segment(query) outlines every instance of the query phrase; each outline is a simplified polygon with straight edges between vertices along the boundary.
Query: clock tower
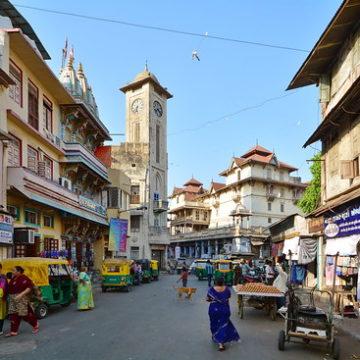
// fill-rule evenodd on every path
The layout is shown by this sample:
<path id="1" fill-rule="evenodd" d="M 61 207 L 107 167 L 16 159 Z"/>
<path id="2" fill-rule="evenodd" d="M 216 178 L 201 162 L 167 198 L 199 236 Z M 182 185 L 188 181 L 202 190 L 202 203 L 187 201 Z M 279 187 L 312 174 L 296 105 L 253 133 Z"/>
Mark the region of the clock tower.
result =
<path id="1" fill-rule="evenodd" d="M 163 262 L 166 254 L 166 249 L 169 242 L 169 236 L 167 230 L 167 167 L 167 100 L 173 96 L 162 86 L 154 74 L 149 71 L 146 64 L 144 71 L 138 74 L 133 82 L 127 84 L 119 89 L 126 95 L 126 143 L 122 144 L 124 150 L 131 156 L 125 159 L 127 164 L 118 164 L 131 179 L 131 195 L 138 195 L 139 203 L 135 204 L 130 203 L 131 207 L 147 206 L 147 210 L 143 211 L 141 228 L 144 250 L 141 257 L 158 259 Z M 125 160 L 123 155 L 120 162 Z M 130 214 L 132 219 L 132 211 Z"/>

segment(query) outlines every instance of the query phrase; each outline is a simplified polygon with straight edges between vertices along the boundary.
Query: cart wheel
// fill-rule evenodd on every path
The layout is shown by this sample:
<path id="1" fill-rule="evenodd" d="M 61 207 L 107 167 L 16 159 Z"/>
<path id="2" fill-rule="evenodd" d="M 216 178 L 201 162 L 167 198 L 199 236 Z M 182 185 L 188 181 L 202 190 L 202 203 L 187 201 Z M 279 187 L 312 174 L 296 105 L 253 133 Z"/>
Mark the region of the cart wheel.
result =
<path id="1" fill-rule="evenodd" d="M 278 348 L 281 352 L 282 351 L 285 349 L 285 332 L 286 331 L 282 330 L 279 332 L 278 339 Z"/>
<path id="2" fill-rule="evenodd" d="M 338 340 L 336 339 L 334 339 L 332 345 L 332 355 L 331 355 L 333 359 L 337 360 L 339 359 L 340 351 L 340 345 Z"/>
<path id="3" fill-rule="evenodd" d="M 42 319 L 46 317 L 48 314 L 48 306 L 45 304 L 39 304 L 35 309 L 35 313 L 38 319 Z"/>

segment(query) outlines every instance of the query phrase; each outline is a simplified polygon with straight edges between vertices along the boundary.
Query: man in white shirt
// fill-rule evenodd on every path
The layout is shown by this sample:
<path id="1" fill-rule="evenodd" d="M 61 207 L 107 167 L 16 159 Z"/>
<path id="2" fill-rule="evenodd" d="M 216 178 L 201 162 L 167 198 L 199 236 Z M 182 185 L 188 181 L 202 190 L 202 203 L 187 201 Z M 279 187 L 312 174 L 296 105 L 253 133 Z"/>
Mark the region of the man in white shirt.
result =
<path id="1" fill-rule="evenodd" d="M 275 277 L 275 272 L 273 268 L 273 265 L 271 260 L 267 260 L 266 262 L 265 269 L 265 274 L 266 284 L 268 285 L 272 285 L 274 281 Z"/>

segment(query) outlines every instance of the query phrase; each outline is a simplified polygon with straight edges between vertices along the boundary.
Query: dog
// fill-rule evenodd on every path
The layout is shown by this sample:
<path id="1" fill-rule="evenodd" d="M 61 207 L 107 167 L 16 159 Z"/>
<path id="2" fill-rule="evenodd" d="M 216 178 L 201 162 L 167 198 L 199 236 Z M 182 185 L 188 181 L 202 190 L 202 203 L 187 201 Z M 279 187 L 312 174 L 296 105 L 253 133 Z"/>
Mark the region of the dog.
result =
<path id="1" fill-rule="evenodd" d="M 197 289 L 198 288 L 182 287 L 177 287 L 173 286 L 173 289 L 177 291 L 178 291 L 178 296 L 181 297 L 182 297 L 183 294 L 186 294 L 185 298 L 190 299 L 191 299 L 192 294 L 196 293 Z"/>

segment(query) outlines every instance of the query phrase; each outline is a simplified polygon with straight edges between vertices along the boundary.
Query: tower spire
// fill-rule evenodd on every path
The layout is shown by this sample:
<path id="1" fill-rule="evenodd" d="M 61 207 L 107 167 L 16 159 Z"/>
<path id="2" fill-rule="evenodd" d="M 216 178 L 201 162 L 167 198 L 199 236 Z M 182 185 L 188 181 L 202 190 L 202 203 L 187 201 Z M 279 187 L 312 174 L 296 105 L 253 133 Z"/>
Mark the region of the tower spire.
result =
<path id="1" fill-rule="evenodd" d="M 148 68 L 148 61 L 146 60 L 145 62 L 145 66 L 144 71 L 148 72 L 149 71 Z"/>

